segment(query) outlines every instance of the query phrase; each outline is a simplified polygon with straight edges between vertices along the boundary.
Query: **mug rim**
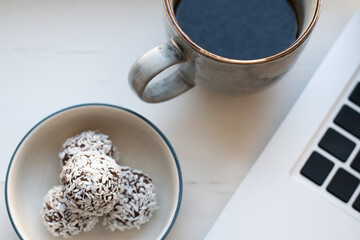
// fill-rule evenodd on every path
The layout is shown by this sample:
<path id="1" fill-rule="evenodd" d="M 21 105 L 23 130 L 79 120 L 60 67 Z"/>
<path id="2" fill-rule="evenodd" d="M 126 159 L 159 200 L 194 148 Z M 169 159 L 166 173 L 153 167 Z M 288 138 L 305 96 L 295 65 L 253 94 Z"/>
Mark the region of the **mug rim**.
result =
<path id="1" fill-rule="evenodd" d="M 170 4 L 170 0 L 163 0 L 163 2 L 167 16 L 170 22 L 173 27 L 182 38 L 184 40 L 196 51 L 206 56 L 215 60 L 228 63 L 241 64 L 247 64 L 264 63 L 272 61 L 280 58 L 292 52 L 301 46 L 305 40 L 309 37 L 310 34 L 313 30 L 319 18 L 321 8 L 322 4 L 322 0 L 315 0 L 317 1 L 314 15 L 310 23 L 302 35 L 296 39 L 296 41 L 292 43 L 289 47 L 282 51 L 276 54 L 266 57 L 257 59 L 245 60 L 241 60 L 228 58 L 217 55 L 206 50 L 198 45 L 193 41 L 191 39 L 181 28 L 176 20 L 174 10 L 173 12 Z"/>

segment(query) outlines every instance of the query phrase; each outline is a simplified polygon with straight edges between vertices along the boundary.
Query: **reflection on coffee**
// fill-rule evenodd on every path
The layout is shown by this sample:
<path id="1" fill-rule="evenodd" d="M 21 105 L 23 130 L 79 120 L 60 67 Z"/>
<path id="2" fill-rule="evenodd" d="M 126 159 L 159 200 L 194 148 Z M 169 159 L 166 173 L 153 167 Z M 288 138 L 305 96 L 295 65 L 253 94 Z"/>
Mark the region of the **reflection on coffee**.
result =
<path id="1" fill-rule="evenodd" d="M 210 52 L 220 56 L 233 59 L 244 60 L 258 59 L 271 56 L 284 50 L 294 43 L 297 37 L 298 29 L 297 17 L 293 8 L 288 0 L 179 0 L 175 7 L 175 15 L 179 25 L 182 29 L 190 38 L 194 42 L 201 47 Z"/>

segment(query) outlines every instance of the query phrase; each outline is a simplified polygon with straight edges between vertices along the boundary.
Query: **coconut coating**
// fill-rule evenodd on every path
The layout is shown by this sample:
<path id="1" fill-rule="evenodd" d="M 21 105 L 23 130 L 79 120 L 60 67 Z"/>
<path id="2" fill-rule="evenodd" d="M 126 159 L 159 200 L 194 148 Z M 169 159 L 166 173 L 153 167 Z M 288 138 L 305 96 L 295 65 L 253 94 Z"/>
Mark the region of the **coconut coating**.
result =
<path id="1" fill-rule="evenodd" d="M 92 216 L 83 216 L 78 213 L 75 213 L 69 210 L 66 203 L 66 199 L 64 197 L 64 190 L 63 186 L 55 186 L 51 189 L 50 189 L 44 199 L 43 204 L 40 211 L 44 224 L 49 231 L 55 236 L 59 236 L 68 237 L 78 234 L 83 231 L 90 231 L 95 226 L 98 221 L 98 217 Z"/>
<path id="2" fill-rule="evenodd" d="M 93 150 L 105 155 L 112 157 L 116 156 L 115 155 L 115 150 L 116 150 L 108 136 L 98 131 L 85 131 L 71 138 L 67 139 L 63 145 L 61 150 L 59 153 L 59 157 L 61 161 L 63 167 L 69 159 L 73 156 L 80 152 L 85 151 Z"/>
<path id="3" fill-rule="evenodd" d="M 104 226 L 112 231 L 117 229 L 122 231 L 126 229 L 134 229 L 132 228 L 140 229 L 140 225 L 141 225 L 149 221 L 157 207 L 156 205 L 157 199 L 155 191 L 155 187 L 150 177 L 149 177 L 140 170 L 132 169 L 129 167 L 121 167 L 121 171 L 123 174 L 123 178 L 121 182 L 121 186 L 120 199 L 111 212 L 105 215 L 103 223 Z"/>
<path id="4" fill-rule="evenodd" d="M 60 181 L 65 188 L 64 195 L 68 202 L 68 206 L 71 210 L 76 212 L 79 211 L 83 214 L 100 216 L 111 211 L 115 204 L 119 201 L 120 183 L 122 176 L 120 169 L 113 158 L 103 155 L 96 151 L 88 151 L 84 152 L 81 152 L 71 158 L 64 167 L 60 175 Z"/>

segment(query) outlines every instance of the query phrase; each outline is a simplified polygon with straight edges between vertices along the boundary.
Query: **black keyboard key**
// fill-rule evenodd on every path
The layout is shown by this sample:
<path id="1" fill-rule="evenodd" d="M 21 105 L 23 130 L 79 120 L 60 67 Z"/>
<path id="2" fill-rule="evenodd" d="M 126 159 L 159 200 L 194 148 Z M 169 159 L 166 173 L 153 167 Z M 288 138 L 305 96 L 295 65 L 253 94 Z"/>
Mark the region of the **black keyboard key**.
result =
<path id="1" fill-rule="evenodd" d="M 352 93 L 351 94 L 349 98 L 349 100 L 360 106 L 360 81 L 356 86 Z"/>
<path id="2" fill-rule="evenodd" d="M 335 175 L 327 187 L 327 191 L 331 193 L 335 196 L 341 200 L 345 202 L 348 202 L 355 190 L 359 184 L 360 180 L 345 170 L 341 168 L 339 168 Z"/>
<path id="3" fill-rule="evenodd" d="M 352 134 L 358 138 L 360 138 L 360 113 L 354 110 L 348 106 L 344 105 L 336 117 L 334 121 L 335 123 Z"/>
<path id="4" fill-rule="evenodd" d="M 334 156 L 343 162 L 345 162 L 353 150 L 355 146 L 355 143 L 350 140 L 333 129 L 329 128 L 319 143 L 319 147 L 320 147 Z"/>
<path id="5" fill-rule="evenodd" d="M 353 206 L 353 208 L 360 212 L 360 194 L 359 194 L 354 202 L 352 206 Z"/>
<path id="6" fill-rule="evenodd" d="M 318 185 L 321 186 L 330 172 L 334 165 L 335 164 L 317 152 L 313 152 L 301 170 L 300 173 L 304 176 Z"/>
<path id="7" fill-rule="evenodd" d="M 355 170 L 360 173 L 360 150 L 358 153 L 351 164 L 351 167 Z"/>

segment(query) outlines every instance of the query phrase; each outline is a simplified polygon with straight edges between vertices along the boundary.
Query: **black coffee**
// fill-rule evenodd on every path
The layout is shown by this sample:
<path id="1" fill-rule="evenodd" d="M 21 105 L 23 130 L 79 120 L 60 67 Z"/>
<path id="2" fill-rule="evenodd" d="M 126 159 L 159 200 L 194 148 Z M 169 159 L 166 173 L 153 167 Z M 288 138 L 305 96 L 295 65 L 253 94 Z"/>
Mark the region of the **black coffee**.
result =
<path id="1" fill-rule="evenodd" d="M 286 49 L 296 40 L 298 31 L 298 25 L 295 12 L 288 0 L 179 0 L 175 7 L 175 16 L 180 26 L 183 30 L 195 43 L 208 51 L 217 55 L 233 59 L 244 60 L 257 59 L 267 57 L 273 55 Z"/>

